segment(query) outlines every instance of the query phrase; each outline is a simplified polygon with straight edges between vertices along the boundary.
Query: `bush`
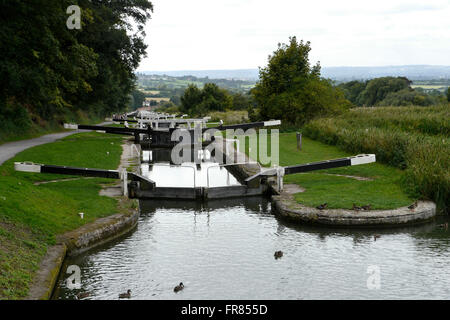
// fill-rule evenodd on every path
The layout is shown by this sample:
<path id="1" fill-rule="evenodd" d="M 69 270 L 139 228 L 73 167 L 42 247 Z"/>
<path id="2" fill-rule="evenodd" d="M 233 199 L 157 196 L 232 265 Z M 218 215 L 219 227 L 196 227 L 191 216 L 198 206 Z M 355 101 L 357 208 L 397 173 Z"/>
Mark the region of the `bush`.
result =
<path id="1" fill-rule="evenodd" d="M 438 204 L 439 208 L 448 211 L 450 199 L 450 159 L 448 155 L 450 150 L 450 140 L 448 134 L 450 125 L 449 105 L 434 107 L 422 108 L 408 108 L 404 107 L 390 108 L 363 108 L 353 109 L 344 115 L 334 118 L 315 119 L 303 128 L 303 133 L 312 138 L 328 144 L 335 145 L 347 151 L 355 153 L 376 153 L 377 160 L 405 170 L 404 186 L 407 191 L 414 195 L 420 195 L 421 198 L 433 200 Z M 419 109 L 425 112 L 417 112 Z"/>

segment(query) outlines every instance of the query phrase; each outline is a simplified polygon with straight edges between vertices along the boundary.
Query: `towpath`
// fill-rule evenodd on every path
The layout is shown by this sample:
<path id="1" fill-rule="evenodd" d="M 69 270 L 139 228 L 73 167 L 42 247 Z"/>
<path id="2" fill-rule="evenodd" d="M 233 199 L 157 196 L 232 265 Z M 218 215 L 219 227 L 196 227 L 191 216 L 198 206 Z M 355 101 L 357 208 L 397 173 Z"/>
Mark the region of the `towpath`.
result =
<path id="1" fill-rule="evenodd" d="M 72 131 L 63 132 L 59 133 L 49 134 L 36 138 L 11 142 L 0 145 L 0 165 L 13 157 L 18 153 L 31 147 L 53 142 L 63 138 L 77 133 L 90 131 L 88 130 L 76 130 Z M 98 125 L 105 125 L 110 124 L 113 122 L 105 122 Z"/>

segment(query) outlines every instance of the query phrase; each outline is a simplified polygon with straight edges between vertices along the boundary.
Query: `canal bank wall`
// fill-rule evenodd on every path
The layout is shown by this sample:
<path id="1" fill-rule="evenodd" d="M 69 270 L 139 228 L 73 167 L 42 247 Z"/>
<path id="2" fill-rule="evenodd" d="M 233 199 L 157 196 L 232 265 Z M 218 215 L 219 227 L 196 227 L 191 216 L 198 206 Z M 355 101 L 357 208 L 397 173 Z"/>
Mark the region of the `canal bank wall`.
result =
<path id="1" fill-rule="evenodd" d="M 50 299 L 56 285 L 64 261 L 67 256 L 75 256 L 116 239 L 135 229 L 138 223 L 140 212 L 132 207 L 136 200 L 132 200 L 122 196 L 122 189 L 120 183 L 112 187 L 108 187 L 100 191 L 100 194 L 113 197 L 118 199 L 118 206 L 121 213 L 98 219 L 75 230 L 70 231 L 57 237 L 57 244 L 48 248 L 46 254 L 40 264 L 39 269 L 35 275 L 26 300 L 46 300 Z M 132 166 L 140 159 L 133 153 L 132 145 L 132 141 L 128 140 L 122 144 L 122 152 L 119 170 Z"/>
<path id="2" fill-rule="evenodd" d="M 329 209 L 321 210 L 300 204 L 295 200 L 293 195 L 282 191 L 279 195 L 272 195 L 272 201 L 275 214 L 280 217 L 295 222 L 331 226 L 402 226 L 425 222 L 435 217 L 436 213 L 436 204 L 430 201 L 419 201 L 416 208 L 412 209 L 405 207 L 389 210 L 366 210 L 359 211 L 344 209 Z"/>

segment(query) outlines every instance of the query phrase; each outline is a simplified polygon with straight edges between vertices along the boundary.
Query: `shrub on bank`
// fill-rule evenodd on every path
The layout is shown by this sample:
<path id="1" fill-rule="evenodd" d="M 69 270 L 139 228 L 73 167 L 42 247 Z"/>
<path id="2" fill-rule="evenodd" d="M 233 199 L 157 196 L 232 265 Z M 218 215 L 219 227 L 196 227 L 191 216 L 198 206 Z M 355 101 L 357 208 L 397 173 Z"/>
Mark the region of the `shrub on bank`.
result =
<path id="1" fill-rule="evenodd" d="M 229 110 L 225 112 L 217 112 L 219 111 L 208 113 L 211 118 L 210 122 L 217 122 L 221 120 L 226 124 L 231 124 L 244 123 L 248 121 L 249 121 L 248 115 L 248 111 L 231 111 Z"/>
<path id="2" fill-rule="evenodd" d="M 325 118 L 312 121 L 303 128 L 303 133 L 312 138 L 328 144 L 335 145 L 347 151 L 355 153 L 375 153 L 378 161 L 406 170 L 403 184 L 408 192 L 422 198 L 434 200 L 441 209 L 448 211 L 450 195 L 450 159 L 449 154 L 450 150 L 449 127 L 449 105 L 429 108 L 420 108 L 421 113 L 413 108 L 398 108 L 384 108 L 354 109 L 343 115 L 336 118 Z"/>

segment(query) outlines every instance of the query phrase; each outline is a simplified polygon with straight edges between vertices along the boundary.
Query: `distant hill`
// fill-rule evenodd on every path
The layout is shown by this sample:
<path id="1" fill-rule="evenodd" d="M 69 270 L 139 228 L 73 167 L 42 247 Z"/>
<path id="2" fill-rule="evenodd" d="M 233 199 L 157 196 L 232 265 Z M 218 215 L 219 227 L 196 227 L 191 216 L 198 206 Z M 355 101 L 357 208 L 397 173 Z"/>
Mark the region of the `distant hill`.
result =
<path id="1" fill-rule="evenodd" d="M 386 76 L 404 76 L 411 80 L 450 79 L 450 66 L 416 65 L 407 65 L 403 66 L 392 66 L 370 67 L 322 67 L 322 77 L 329 78 L 338 81 L 363 80 Z M 167 75 L 177 77 L 190 75 L 198 77 L 208 77 L 212 79 L 228 79 L 251 80 L 258 80 L 258 69 L 237 69 L 235 70 L 191 70 L 169 71 L 150 71 L 138 72 L 144 74 Z"/>
<path id="2" fill-rule="evenodd" d="M 373 67 L 322 67 L 322 76 L 326 78 L 330 78 L 337 81 L 364 80 L 387 76 L 404 76 L 411 80 L 422 80 L 445 79 L 450 79 L 450 66 L 413 65 L 408 65 L 404 66 L 395 66 Z"/>
<path id="3" fill-rule="evenodd" d="M 236 69 L 234 70 L 191 70 L 169 71 L 144 71 L 138 72 L 142 74 L 153 75 L 166 75 L 174 77 L 189 76 L 194 76 L 198 78 L 202 78 L 207 77 L 213 79 L 225 79 L 248 80 L 257 80 L 259 76 L 259 72 L 258 69 Z"/>

